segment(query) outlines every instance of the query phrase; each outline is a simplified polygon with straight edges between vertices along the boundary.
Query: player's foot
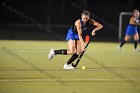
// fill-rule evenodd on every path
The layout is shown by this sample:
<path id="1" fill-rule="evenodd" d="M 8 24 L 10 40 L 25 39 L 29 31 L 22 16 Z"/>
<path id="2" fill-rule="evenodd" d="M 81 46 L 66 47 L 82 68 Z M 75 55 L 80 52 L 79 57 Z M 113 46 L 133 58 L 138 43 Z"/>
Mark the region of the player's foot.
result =
<path id="1" fill-rule="evenodd" d="M 134 52 L 140 52 L 140 50 L 138 49 L 133 49 Z"/>
<path id="2" fill-rule="evenodd" d="M 67 65 L 67 63 L 65 64 L 64 65 L 63 69 L 74 69 L 74 67 L 70 64 Z"/>
<path id="3" fill-rule="evenodd" d="M 55 55 L 55 53 L 53 47 L 50 51 L 50 53 L 48 55 L 48 59 L 51 60 Z"/>
<path id="4" fill-rule="evenodd" d="M 118 46 L 118 50 L 121 51 L 122 51 L 122 47 Z"/>

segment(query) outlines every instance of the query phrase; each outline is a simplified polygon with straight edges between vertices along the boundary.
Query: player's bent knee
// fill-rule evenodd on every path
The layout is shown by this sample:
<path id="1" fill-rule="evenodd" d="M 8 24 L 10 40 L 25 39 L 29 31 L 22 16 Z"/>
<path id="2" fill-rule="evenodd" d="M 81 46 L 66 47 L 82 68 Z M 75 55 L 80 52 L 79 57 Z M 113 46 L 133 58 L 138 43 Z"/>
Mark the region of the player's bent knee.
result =
<path id="1" fill-rule="evenodd" d="M 76 52 L 78 55 L 82 53 L 84 51 L 80 50 Z"/>
<path id="2" fill-rule="evenodd" d="M 139 41 L 139 37 L 137 37 L 133 39 L 136 41 Z"/>
<path id="3" fill-rule="evenodd" d="M 128 40 L 130 39 L 125 39 L 126 42 L 130 41 Z"/>
<path id="4" fill-rule="evenodd" d="M 135 39 L 135 41 L 139 41 L 139 39 Z"/>
<path id="5" fill-rule="evenodd" d="M 139 41 L 139 37 L 137 37 L 137 41 Z"/>
<path id="6" fill-rule="evenodd" d="M 74 51 L 70 51 L 69 54 L 73 55 L 73 54 L 77 53 Z"/>

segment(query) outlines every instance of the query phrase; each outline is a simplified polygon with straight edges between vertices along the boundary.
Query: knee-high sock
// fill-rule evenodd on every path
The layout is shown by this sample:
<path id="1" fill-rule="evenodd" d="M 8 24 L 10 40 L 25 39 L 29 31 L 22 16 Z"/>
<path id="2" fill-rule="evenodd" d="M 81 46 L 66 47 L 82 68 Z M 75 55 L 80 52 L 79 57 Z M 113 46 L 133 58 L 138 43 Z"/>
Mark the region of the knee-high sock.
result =
<path id="1" fill-rule="evenodd" d="M 126 42 L 127 41 L 123 40 L 120 45 L 121 48 Z"/>
<path id="2" fill-rule="evenodd" d="M 54 54 L 60 54 L 67 55 L 67 49 L 63 49 L 61 50 L 57 50 L 53 51 L 56 53 Z"/>
<path id="3" fill-rule="evenodd" d="M 67 64 L 71 64 L 74 60 L 78 58 L 79 54 L 78 56 L 75 52 L 75 54 L 73 54 L 71 58 L 68 60 Z"/>
<path id="4" fill-rule="evenodd" d="M 138 41 L 134 41 L 134 49 L 138 49 L 137 48 Z"/>

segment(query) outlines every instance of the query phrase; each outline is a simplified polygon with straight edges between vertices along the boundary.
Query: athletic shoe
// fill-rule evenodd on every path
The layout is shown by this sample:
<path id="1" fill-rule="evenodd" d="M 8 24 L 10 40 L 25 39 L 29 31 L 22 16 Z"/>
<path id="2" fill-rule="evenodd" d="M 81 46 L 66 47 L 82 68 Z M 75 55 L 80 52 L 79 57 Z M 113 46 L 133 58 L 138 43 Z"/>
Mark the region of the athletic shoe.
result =
<path id="1" fill-rule="evenodd" d="M 118 50 L 121 51 L 122 51 L 122 47 L 118 46 Z"/>
<path id="2" fill-rule="evenodd" d="M 134 52 L 140 52 L 140 50 L 138 49 L 133 49 Z"/>
<path id="3" fill-rule="evenodd" d="M 55 55 L 55 53 L 53 47 L 50 51 L 50 53 L 48 55 L 48 59 L 51 60 Z"/>
<path id="4" fill-rule="evenodd" d="M 64 65 L 63 69 L 74 69 L 74 67 L 70 64 L 67 65 L 67 63 L 65 64 Z"/>

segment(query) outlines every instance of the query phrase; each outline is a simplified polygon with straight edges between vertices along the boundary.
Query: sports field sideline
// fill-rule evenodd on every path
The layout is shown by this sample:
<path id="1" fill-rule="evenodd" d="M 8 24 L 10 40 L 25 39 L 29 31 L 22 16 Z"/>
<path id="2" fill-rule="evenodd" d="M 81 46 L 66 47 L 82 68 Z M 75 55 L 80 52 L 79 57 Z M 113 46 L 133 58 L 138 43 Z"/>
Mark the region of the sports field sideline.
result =
<path id="1" fill-rule="evenodd" d="M 94 42 L 90 43 L 88 48 L 80 62 L 76 70 L 63 70 L 63 66 L 69 58 L 70 56 L 66 56 L 56 55 L 52 61 L 48 61 L 48 54 L 50 49 L 52 48 L 56 49 L 67 48 L 67 43 L 60 41 L 32 41 L 4 40 L 0 40 L 0 93 L 57 93 L 55 92 L 62 93 L 140 93 L 140 52 L 133 52 L 133 44 L 126 44 L 121 52 L 117 50 L 118 43 L 110 43 Z M 81 69 L 82 66 L 86 66 L 86 69 L 84 70 Z"/>

